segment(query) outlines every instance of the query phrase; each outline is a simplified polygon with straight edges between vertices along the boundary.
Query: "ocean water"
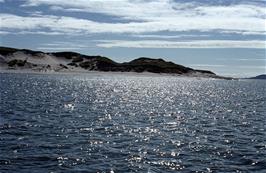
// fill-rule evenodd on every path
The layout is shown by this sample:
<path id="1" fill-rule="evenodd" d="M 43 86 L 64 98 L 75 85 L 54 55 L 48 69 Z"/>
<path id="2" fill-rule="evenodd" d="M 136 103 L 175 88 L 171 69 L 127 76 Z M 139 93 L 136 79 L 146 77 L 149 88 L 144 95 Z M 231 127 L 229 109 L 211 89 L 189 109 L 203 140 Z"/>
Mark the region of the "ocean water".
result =
<path id="1" fill-rule="evenodd" d="M 35 172 L 108 172 L 112 173 L 121 172 L 253 172 L 266 173 L 266 82 L 258 80 L 246 80 L 234 81 L 191 78 L 138 76 L 131 75 L 85 74 L 0 74 L 1 103 L 0 112 L 0 172 L 18 172 L 22 173 Z"/>

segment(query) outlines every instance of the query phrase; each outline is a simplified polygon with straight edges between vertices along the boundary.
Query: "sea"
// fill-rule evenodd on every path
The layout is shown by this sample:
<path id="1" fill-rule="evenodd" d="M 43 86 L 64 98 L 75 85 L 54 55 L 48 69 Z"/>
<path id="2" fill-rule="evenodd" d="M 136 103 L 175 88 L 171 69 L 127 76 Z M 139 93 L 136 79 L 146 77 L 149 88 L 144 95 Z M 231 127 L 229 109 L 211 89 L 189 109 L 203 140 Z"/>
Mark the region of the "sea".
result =
<path id="1" fill-rule="evenodd" d="M 249 172 L 266 173 L 266 81 L 260 80 L 229 80 L 167 76 L 98 73 L 84 74 L 36 74 L 0 73 L 1 100 L 0 109 L 0 173 L 7 173 L 39 173 L 44 172 L 55 173 L 59 172 L 126 173 L 134 172 L 153 173 L 182 172 L 186 173 L 195 172 L 244 173 Z"/>

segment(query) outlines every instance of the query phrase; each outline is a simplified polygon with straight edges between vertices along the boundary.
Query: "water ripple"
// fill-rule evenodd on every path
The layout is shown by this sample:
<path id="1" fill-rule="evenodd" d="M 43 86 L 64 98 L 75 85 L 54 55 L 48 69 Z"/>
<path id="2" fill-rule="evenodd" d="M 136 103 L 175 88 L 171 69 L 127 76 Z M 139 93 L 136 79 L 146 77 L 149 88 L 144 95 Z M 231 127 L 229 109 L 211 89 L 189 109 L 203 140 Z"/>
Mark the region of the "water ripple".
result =
<path id="1" fill-rule="evenodd" d="M 266 83 L 262 81 L 232 81 L 167 77 L 156 77 L 125 75 L 65 74 L 49 75 L 23 74 L 0 74 L 1 103 L 0 112 L 0 172 L 113 172 L 244 172 L 266 172 L 266 128 L 265 121 Z"/>

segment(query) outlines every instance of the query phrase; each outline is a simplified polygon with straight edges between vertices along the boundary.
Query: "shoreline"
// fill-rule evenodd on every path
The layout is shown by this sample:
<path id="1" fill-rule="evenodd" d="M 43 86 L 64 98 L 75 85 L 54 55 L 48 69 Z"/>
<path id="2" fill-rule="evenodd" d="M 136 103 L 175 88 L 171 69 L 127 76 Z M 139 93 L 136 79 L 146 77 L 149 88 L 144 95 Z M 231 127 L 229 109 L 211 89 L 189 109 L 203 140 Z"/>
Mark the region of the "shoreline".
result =
<path id="1" fill-rule="evenodd" d="M 161 73 L 143 72 L 137 73 L 139 72 L 127 72 L 103 71 L 89 71 L 83 70 L 63 71 L 38 71 L 26 69 L 0 69 L 0 74 L 45 74 L 49 75 L 60 74 L 67 74 L 65 75 L 74 74 L 78 74 L 97 75 L 123 75 L 141 77 L 170 77 L 189 78 L 205 79 L 209 79 L 216 80 L 214 79 L 226 80 L 237 80 L 238 78 L 225 77 L 215 76 L 216 77 L 210 76 L 204 76 L 201 74 L 195 74 L 185 75 L 179 74 Z"/>

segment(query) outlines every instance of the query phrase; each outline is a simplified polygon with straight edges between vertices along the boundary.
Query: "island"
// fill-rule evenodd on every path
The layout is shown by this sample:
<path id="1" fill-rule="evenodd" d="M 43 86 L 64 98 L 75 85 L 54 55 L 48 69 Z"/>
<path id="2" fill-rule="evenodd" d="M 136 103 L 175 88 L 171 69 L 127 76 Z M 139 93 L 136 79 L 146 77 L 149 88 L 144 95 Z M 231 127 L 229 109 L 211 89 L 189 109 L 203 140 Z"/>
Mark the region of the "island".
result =
<path id="1" fill-rule="evenodd" d="M 254 77 L 247 78 L 250 79 L 255 79 L 266 80 L 266 74 L 261 74 L 263 75 L 259 75 Z"/>
<path id="2" fill-rule="evenodd" d="M 78 71 L 86 72 L 90 71 L 113 72 L 135 72 L 139 73 L 146 72 L 161 74 L 168 74 L 181 76 L 198 77 L 203 77 L 223 79 L 233 79 L 217 75 L 211 71 L 194 69 L 160 59 L 156 59 L 145 57 L 141 57 L 136 59 L 129 62 L 119 63 L 114 61 L 109 58 L 102 56 L 93 56 L 85 55 L 75 52 L 48 52 L 36 51 L 25 49 L 21 49 L 6 47 L 0 47 L 0 70 L 28 70 L 40 72 L 52 72 L 50 71 L 59 72 L 80 72 Z"/>

